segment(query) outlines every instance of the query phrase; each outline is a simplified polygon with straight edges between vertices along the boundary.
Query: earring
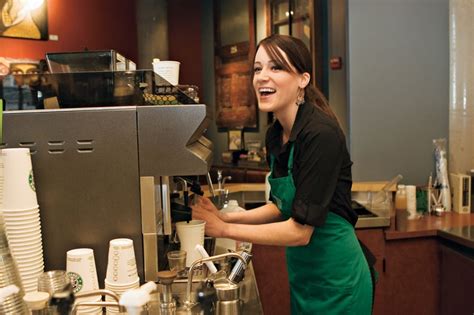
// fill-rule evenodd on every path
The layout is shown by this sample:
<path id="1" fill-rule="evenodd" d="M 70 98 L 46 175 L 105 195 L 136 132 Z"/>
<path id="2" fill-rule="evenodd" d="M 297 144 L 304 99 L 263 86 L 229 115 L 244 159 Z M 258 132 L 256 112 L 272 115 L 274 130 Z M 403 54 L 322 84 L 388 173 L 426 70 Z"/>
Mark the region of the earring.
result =
<path id="1" fill-rule="evenodd" d="M 303 89 L 299 89 L 298 95 L 296 101 L 296 105 L 299 106 L 303 104 L 305 102 L 304 95 L 305 94 Z"/>

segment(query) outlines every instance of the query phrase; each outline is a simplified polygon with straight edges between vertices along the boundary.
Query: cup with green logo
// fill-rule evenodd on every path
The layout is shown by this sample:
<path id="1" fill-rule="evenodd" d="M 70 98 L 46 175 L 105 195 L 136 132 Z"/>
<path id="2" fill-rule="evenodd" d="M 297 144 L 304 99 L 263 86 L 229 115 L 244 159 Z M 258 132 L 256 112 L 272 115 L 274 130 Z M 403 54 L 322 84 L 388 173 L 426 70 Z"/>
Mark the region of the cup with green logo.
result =
<path id="1" fill-rule="evenodd" d="M 4 187 L 3 188 L 3 208 L 9 210 L 18 210 L 33 209 L 38 207 L 38 203 L 36 193 L 31 156 L 29 148 L 9 148 L 1 150 L 1 167 L 3 166 Z"/>

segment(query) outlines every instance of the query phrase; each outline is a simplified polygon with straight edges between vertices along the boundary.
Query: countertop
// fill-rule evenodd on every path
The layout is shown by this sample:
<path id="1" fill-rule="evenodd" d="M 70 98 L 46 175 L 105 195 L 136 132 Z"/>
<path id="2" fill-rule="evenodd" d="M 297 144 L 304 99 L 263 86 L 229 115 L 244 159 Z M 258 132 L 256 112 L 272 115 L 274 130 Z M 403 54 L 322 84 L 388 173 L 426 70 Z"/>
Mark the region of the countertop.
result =
<path id="1" fill-rule="evenodd" d="M 439 217 L 431 215 L 427 215 L 415 220 L 400 219 L 398 220 L 393 219 L 391 227 L 385 230 L 385 240 L 392 240 L 421 237 L 438 236 L 440 231 L 450 231 L 450 229 L 464 227 L 474 226 L 474 213 L 468 214 L 460 214 L 453 212 L 448 212 Z"/>
<path id="2" fill-rule="evenodd" d="M 265 202 L 265 183 L 226 183 L 225 188 L 229 194 L 236 193 L 251 193 L 255 196 L 249 197 L 253 202 L 257 201 L 261 202 Z M 355 229 L 381 227 L 386 227 L 390 225 L 390 221 L 389 210 L 381 210 L 375 211 L 375 208 L 370 210 L 378 216 L 371 217 L 359 217 L 358 221 Z M 352 186 L 352 192 L 362 191 L 364 192 L 371 191 L 380 191 L 388 182 L 354 182 Z M 207 185 L 203 185 L 202 188 L 206 197 L 211 197 L 211 194 Z M 395 184 L 388 190 L 393 191 L 395 190 Z M 213 189 L 216 189 L 215 184 Z M 233 198 L 238 199 L 234 196 Z"/>
<path id="3" fill-rule="evenodd" d="M 225 188 L 229 190 L 229 193 L 233 192 L 244 191 L 265 191 L 265 183 L 226 183 Z M 389 182 L 379 181 L 381 182 L 353 182 L 351 191 L 355 192 L 358 191 L 377 191 L 381 190 L 383 186 Z M 209 190 L 207 185 L 203 185 L 201 186 L 206 196 L 210 196 Z M 390 187 L 389 191 L 396 191 L 396 186 L 395 184 Z M 214 189 L 218 188 L 216 184 L 214 184 Z"/>
<path id="4" fill-rule="evenodd" d="M 454 227 L 441 230 L 438 231 L 438 235 L 443 238 L 447 239 L 474 250 L 474 225 L 469 225 L 471 226 L 466 226 Z"/>

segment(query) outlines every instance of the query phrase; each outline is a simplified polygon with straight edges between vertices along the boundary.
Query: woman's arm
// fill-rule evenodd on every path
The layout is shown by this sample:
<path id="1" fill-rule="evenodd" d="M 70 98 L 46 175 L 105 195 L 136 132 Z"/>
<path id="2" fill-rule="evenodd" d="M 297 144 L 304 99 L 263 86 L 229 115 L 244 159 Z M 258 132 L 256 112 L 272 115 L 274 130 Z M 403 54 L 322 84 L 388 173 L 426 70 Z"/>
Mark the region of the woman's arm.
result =
<path id="1" fill-rule="evenodd" d="M 284 220 L 281 213 L 277 207 L 273 204 L 267 204 L 260 207 L 250 210 L 240 212 L 220 213 L 219 217 L 220 216 L 223 221 L 229 223 L 252 224 L 260 224 L 276 222 Z"/>
<path id="2" fill-rule="evenodd" d="M 300 224 L 291 218 L 285 221 L 281 221 L 281 214 L 277 207 L 273 204 L 268 204 L 253 210 L 235 213 L 220 213 L 207 198 L 199 198 L 196 205 L 192 206 L 193 212 L 193 219 L 197 219 L 206 221 L 206 235 L 216 237 L 222 237 L 259 244 L 266 245 L 295 246 L 303 246 L 308 244 L 311 238 L 314 228 L 313 226 Z"/>
<path id="3" fill-rule="evenodd" d="M 254 224 L 259 224 L 275 222 L 283 220 L 281 213 L 278 209 L 274 204 L 267 204 L 263 206 L 250 210 L 244 212 L 240 212 L 224 213 L 218 210 L 212 202 L 208 198 L 202 197 L 197 197 L 196 205 L 192 206 L 194 212 L 201 210 L 203 211 L 207 211 L 215 215 L 225 222 L 231 223 Z"/>
<path id="4" fill-rule="evenodd" d="M 257 244 L 268 245 L 291 246 L 305 246 L 310 242 L 314 227 L 309 225 L 302 225 L 291 218 L 285 221 L 257 225 L 243 224 L 227 223 L 222 221 L 217 217 L 213 215 L 206 217 L 206 235 L 217 237 L 221 237 L 230 238 L 236 240 L 249 242 Z"/>

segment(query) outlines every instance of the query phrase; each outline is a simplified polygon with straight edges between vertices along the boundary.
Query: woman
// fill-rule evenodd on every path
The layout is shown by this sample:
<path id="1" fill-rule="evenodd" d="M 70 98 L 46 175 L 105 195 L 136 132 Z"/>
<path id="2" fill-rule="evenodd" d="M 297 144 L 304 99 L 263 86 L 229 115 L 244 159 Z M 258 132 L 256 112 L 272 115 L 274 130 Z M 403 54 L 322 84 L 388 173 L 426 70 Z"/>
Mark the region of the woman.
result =
<path id="1" fill-rule="evenodd" d="M 312 66 L 310 53 L 303 42 L 290 36 L 273 35 L 259 42 L 254 60 L 253 84 L 261 111 L 273 113 L 276 120 L 269 128 L 266 135 L 266 146 L 269 157 L 271 172 L 269 179 L 273 203 L 245 212 L 221 214 L 207 198 L 199 198 L 193 209 L 193 218 L 206 220 L 206 234 L 216 237 L 222 237 L 259 244 L 286 246 L 287 265 L 290 284 L 292 314 L 370 314 L 372 303 L 372 286 L 369 268 L 354 231 L 357 215 L 351 208 L 351 162 L 345 143 L 345 138 L 335 116 L 324 97 L 311 83 Z"/>

